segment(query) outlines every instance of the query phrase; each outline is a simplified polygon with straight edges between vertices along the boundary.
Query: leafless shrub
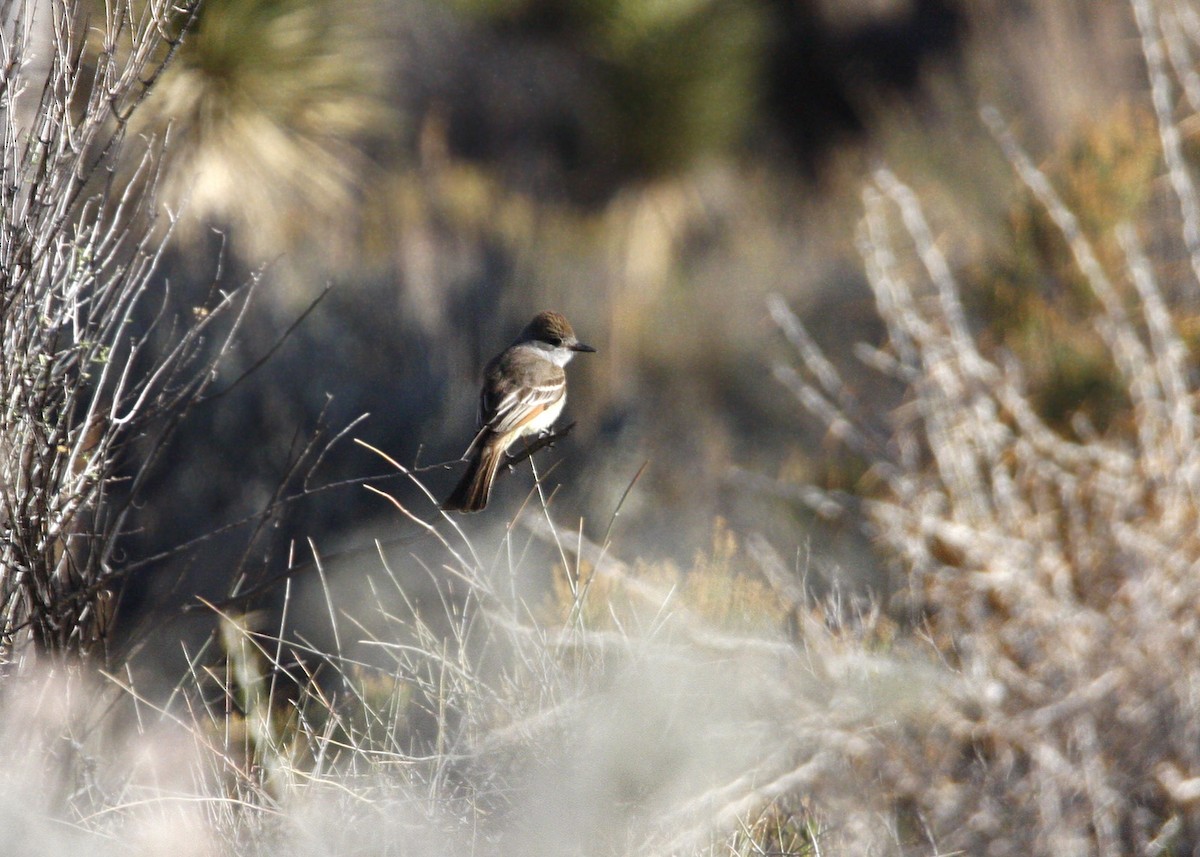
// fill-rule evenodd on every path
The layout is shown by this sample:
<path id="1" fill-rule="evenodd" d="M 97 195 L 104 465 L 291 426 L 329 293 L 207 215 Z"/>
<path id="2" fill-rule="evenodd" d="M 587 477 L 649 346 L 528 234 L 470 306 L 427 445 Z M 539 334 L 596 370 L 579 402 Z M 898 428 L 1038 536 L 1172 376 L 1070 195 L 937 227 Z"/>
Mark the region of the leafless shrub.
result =
<path id="1" fill-rule="evenodd" d="M 1020 177 L 1056 225 L 1096 300 L 1095 328 L 1105 341 L 1130 406 L 1129 419 L 1101 437 L 1079 423 L 1076 437 L 1064 437 L 1041 421 L 1015 360 L 980 351 L 962 307 L 958 285 L 914 193 L 887 170 L 879 170 L 864 195 L 866 214 L 858 240 L 889 340 L 884 349 L 861 348 L 864 359 L 894 376 L 908 394 L 881 438 L 800 323 L 778 299 L 771 311 L 798 347 L 803 371 L 781 366 L 776 374 L 878 475 L 883 490 L 862 504 L 866 520 L 882 551 L 902 573 L 904 601 L 935 649 L 975 690 L 971 725 L 912 734 L 880 748 L 876 763 L 894 814 L 920 818 L 929 847 L 989 854 L 1145 854 L 1189 852 L 1200 839 L 1194 787 L 1200 769 L 1194 701 L 1200 680 L 1197 663 L 1200 461 L 1197 445 L 1195 371 L 1170 301 L 1194 301 L 1195 273 L 1164 286 L 1132 223 L 1116 229 L 1125 268 L 1110 273 L 1071 212 L 994 112 L 984 110 L 986 121 Z M 1178 204 L 1173 253 L 1195 260 L 1196 187 L 1180 150 L 1155 2 L 1133 2 L 1142 35 L 1170 182 Z M 891 232 L 898 219 L 903 245 Z"/>
<path id="2" fill-rule="evenodd" d="M 105 638 L 123 581 L 118 552 L 121 537 L 132 525 L 130 503 L 162 444 L 214 378 L 216 361 L 239 324 L 246 291 L 212 292 L 184 318 L 170 308 L 170 286 L 156 275 L 172 224 L 164 223 L 154 195 L 163 141 L 127 138 L 128 123 L 170 58 L 194 12 L 195 3 L 96 3 L 52 1 L 6 4 L 2 13 L 0 88 L 3 158 L 0 171 L 0 552 L 0 660 L 20 658 L 28 641 L 49 652 L 87 652 Z M 139 461 L 128 456 L 135 439 L 139 444 Z M 125 482 L 115 503 L 118 477 Z"/>

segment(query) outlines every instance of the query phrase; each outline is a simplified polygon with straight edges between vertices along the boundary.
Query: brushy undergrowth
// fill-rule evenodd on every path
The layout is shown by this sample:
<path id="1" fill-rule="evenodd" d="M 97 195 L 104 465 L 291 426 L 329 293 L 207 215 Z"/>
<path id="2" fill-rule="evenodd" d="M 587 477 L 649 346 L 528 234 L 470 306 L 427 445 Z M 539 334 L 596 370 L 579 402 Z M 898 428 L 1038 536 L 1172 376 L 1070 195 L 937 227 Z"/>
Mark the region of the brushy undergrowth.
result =
<path id="1" fill-rule="evenodd" d="M 91 25 L 90 9 L 78 3 L 12 3 L 0 8 L 0 303 L 0 671 L 30 655 L 33 646 L 46 653 L 104 654 L 116 605 L 130 577 L 118 561 L 123 539 L 135 527 L 133 501 L 175 429 L 209 389 L 224 351 L 237 330 L 249 288 L 221 292 L 215 287 L 186 314 L 172 312 L 158 275 L 174 218 L 157 208 L 162 138 L 129 139 L 129 122 L 170 60 L 197 4 L 155 2 L 106 4 L 103 24 Z"/>
<path id="2" fill-rule="evenodd" d="M 0 689 L 0 823 L 16 853 L 353 854 L 916 854 L 1061 855 L 1184 854 L 1200 848 L 1200 581 L 1200 460 L 1195 357 L 1186 328 L 1200 293 L 1200 205 L 1174 105 L 1192 83 L 1184 61 L 1200 43 L 1190 5 L 1132 0 L 1150 78 L 1154 123 L 1167 181 L 1105 219 L 1060 193 L 992 110 L 982 116 L 1067 257 L 1069 274 L 1045 282 L 1070 294 L 1100 343 L 1117 411 L 1098 425 L 1088 410 L 1048 413 L 1041 378 L 1030 379 L 1019 350 L 972 326 L 961 285 L 915 193 L 886 168 L 866 188 L 859 245 L 887 340 L 858 354 L 896 387 L 898 405 L 887 413 L 861 400 L 781 299 L 770 310 L 797 356 L 775 374 L 862 465 L 862 495 L 801 490 L 823 518 L 842 513 L 867 527 L 897 581 L 887 599 L 811 598 L 803 572 L 758 536 L 742 538 L 721 527 L 689 570 L 621 562 L 614 547 L 560 526 L 541 492 L 516 518 L 493 555 L 467 537 L 454 518 L 393 503 L 397 516 L 439 549 L 398 558 L 382 549 L 369 574 L 374 616 L 328 604 L 333 647 L 320 649 L 282 623 L 268 632 L 254 616 L 222 615 L 219 642 L 189 655 L 195 666 L 166 701 L 145 700 L 127 676 L 110 675 L 99 688 L 79 678 L 9 675 Z"/>
<path id="3" fill-rule="evenodd" d="M 1011 350 L 982 348 L 963 309 L 962 292 L 913 192 L 887 170 L 880 170 L 864 196 L 867 211 L 859 242 L 889 341 L 883 349 L 861 348 L 863 358 L 897 380 L 905 396 L 882 433 L 781 301 L 772 311 L 799 350 L 804 372 L 781 366 L 777 373 L 868 467 L 879 487 L 858 507 L 900 578 L 896 610 L 907 616 L 949 670 L 968 687 L 971 705 L 876 748 L 877 789 L 897 822 L 911 816 L 909 847 L 921 851 L 1003 854 L 1189 853 L 1197 843 L 1196 663 L 1199 460 L 1197 456 L 1195 356 L 1182 329 L 1194 312 L 1197 290 L 1196 192 L 1171 106 L 1173 89 L 1155 5 L 1133 3 L 1150 74 L 1156 121 L 1173 196 L 1139 208 L 1140 223 L 1121 218 L 1093 237 L 1096 224 L 1071 208 L 1019 146 L 999 116 L 985 109 L 983 117 L 1075 266 L 1060 291 L 1086 284 L 1092 334 L 1103 344 L 1108 383 L 1126 405 L 1102 430 L 1087 420 L 1086 397 L 1065 432 L 1047 423 L 1040 396 Z M 1042 353 L 1071 345 L 1045 339 Z M 855 505 L 840 497 L 822 497 L 826 504 Z"/>

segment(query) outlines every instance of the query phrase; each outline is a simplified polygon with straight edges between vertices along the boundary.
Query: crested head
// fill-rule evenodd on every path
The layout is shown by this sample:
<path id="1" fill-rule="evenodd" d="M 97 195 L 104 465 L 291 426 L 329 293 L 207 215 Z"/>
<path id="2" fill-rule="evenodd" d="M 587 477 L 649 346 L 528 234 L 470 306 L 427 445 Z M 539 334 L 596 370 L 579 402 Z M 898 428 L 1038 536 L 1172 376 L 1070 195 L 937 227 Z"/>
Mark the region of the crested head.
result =
<path id="1" fill-rule="evenodd" d="M 575 335 L 572 327 L 566 318 L 560 313 L 548 310 L 537 314 L 526 326 L 522 332 L 520 339 L 527 341 L 532 340 L 540 341 L 554 345 L 558 345 L 569 339 L 574 339 Z"/>
<path id="2" fill-rule="evenodd" d="M 579 342 L 571 325 L 563 315 L 554 311 L 543 311 L 535 316 L 523 330 L 517 341 L 522 342 L 542 343 L 556 349 L 566 349 L 571 352 L 592 352 L 596 349 Z"/>

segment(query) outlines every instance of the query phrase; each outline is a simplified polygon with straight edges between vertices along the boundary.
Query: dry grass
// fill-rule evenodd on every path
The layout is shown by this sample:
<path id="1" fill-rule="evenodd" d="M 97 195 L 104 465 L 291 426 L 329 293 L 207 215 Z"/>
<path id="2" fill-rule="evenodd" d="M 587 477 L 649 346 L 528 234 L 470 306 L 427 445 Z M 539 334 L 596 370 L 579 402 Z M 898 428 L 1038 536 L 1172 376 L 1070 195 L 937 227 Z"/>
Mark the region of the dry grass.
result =
<path id="1" fill-rule="evenodd" d="M 740 537 L 719 526 L 689 570 L 619 560 L 616 545 L 590 543 L 579 528 L 561 526 L 542 482 L 496 546 L 474 542 L 453 518 L 385 496 L 378 499 L 437 550 L 381 554 L 368 576 L 375 616 L 339 605 L 313 547 L 334 645 L 320 649 L 291 629 L 289 590 L 281 623 L 267 633 L 252 616 L 222 615 L 222 642 L 188 654 L 193 667 L 167 701 L 149 703 L 126 676 L 110 678 L 104 692 L 70 681 L 5 680 L 0 738 L 0 820 L 20 819 L 23 853 L 175 849 L 194 854 L 935 854 L 1188 854 L 1200 844 L 1200 735 L 1197 728 L 1200 480 L 1194 354 L 1180 328 L 1200 290 L 1200 206 L 1174 108 L 1182 52 L 1197 49 L 1183 4 L 1135 0 L 1171 208 L 1132 202 L 1102 216 L 1058 191 L 993 110 L 983 119 L 1064 249 L 1071 273 L 1054 284 L 1086 287 L 1089 317 L 1126 411 L 1098 427 L 1081 413 L 1050 423 L 1020 359 L 974 328 L 959 280 L 916 194 L 888 169 L 876 170 L 863 196 L 865 214 L 857 239 L 887 340 L 857 353 L 894 385 L 900 405 L 886 414 L 861 400 L 781 299 L 770 310 L 797 355 L 775 374 L 862 465 L 859 497 L 808 486 L 798 492 L 825 517 L 843 513 L 866 527 L 896 575 L 890 599 L 811 598 L 803 574 L 759 537 Z M 416 574 L 432 581 L 422 604 L 412 593 Z"/>
<path id="2" fill-rule="evenodd" d="M 57 817 L 77 828 L 80 843 L 109 835 L 134 846 L 167 818 L 179 833 L 158 843 L 196 853 L 423 854 L 482 850 L 491 853 L 760 853 L 766 842 L 787 843 L 787 854 L 812 854 L 824 838 L 803 795 L 828 778 L 844 779 L 874 744 L 948 703 L 951 684 L 926 662 L 870 652 L 853 641 L 867 637 L 880 617 L 855 615 L 841 628 L 835 606 L 795 605 L 804 645 L 793 645 L 775 629 L 739 630 L 711 622 L 657 575 L 646 581 L 608 552 L 553 524 L 545 507 L 535 501 L 501 548 L 499 564 L 483 562 L 449 518 L 430 533 L 444 549 L 442 606 L 422 609 L 410 602 L 402 575 L 384 560 L 371 581 L 386 633 L 367 631 L 369 619 L 330 609 L 339 651 L 317 652 L 281 627 L 275 634 L 252 630 L 253 619 L 226 618 L 222 660 L 207 651 L 193 654 L 194 663 L 225 663 L 225 668 L 195 669 L 165 706 L 151 706 L 123 679 L 112 679 L 136 701 L 136 722 L 85 705 L 48 715 L 12 717 L 6 767 L 38 818 Z M 534 569 L 539 544 L 564 562 L 566 619 L 539 622 L 540 606 L 525 604 L 510 585 Z M 61 684 L 9 686 L 16 703 L 68 696 Z M 728 584 L 709 564 L 729 560 L 728 539 L 697 571 L 718 590 Z M 170 775 L 125 760 L 140 753 L 171 760 Z M 52 751 L 59 734 L 92 736 L 64 754 Z M 623 605 L 594 626 L 588 616 L 608 602 Z M 34 839 L 53 849 L 55 836 L 39 828 Z M 97 691 L 75 686 L 74 695 L 93 700 Z M 54 789 L 65 779 L 79 783 L 65 794 Z"/>

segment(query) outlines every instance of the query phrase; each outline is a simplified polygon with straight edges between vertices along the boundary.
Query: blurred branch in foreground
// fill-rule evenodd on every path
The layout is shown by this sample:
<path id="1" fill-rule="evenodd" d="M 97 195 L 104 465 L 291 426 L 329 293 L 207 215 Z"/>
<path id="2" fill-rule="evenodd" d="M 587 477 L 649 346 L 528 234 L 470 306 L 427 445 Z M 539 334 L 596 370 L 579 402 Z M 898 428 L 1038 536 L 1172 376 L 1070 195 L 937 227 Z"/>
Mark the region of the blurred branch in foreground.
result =
<path id="1" fill-rule="evenodd" d="M 981 348 L 963 309 L 960 286 L 914 192 L 883 168 L 867 189 L 859 245 L 888 337 L 885 348 L 860 347 L 860 355 L 907 391 L 882 443 L 860 415 L 867 411 L 780 300 L 771 309 L 796 347 L 802 372 L 785 365 L 776 372 L 849 452 L 865 457 L 879 487 L 862 504 L 866 526 L 902 577 L 894 608 L 924 630 L 941 659 L 977 686 L 975 723 L 948 744 L 969 763 L 957 767 L 922 734 L 880 751 L 897 774 L 885 787 L 890 802 L 923 821 L 927 846 L 971 853 L 1143 853 L 1155 842 L 1173 852 L 1193 849 L 1200 819 L 1186 789 L 1171 786 L 1200 772 L 1200 754 L 1192 737 L 1200 594 L 1194 570 L 1200 559 L 1200 470 L 1195 403 L 1199 394 L 1188 345 L 1178 329 L 1197 286 L 1191 265 L 1155 264 L 1132 222 L 1112 228 L 1122 260 L 1103 254 L 994 109 L 982 115 L 1027 190 L 1040 202 L 1091 292 L 1092 324 L 1106 347 L 1112 377 L 1128 403 L 1128 415 L 1101 433 L 1081 422 L 1072 438 L 1045 422 L 1015 358 Z M 1192 255 L 1195 187 L 1190 168 L 1167 146 L 1178 213 L 1174 235 L 1155 243 L 1172 260 Z M 1152 74 L 1164 74 L 1151 48 L 1158 38 L 1152 3 L 1137 6 Z M 1172 110 L 1158 111 L 1160 137 L 1168 143 L 1177 137 Z M 1179 272 L 1176 281 L 1160 283 L 1161 270 Z M 815 487 L 802 496 L 823 499 Z"/>

